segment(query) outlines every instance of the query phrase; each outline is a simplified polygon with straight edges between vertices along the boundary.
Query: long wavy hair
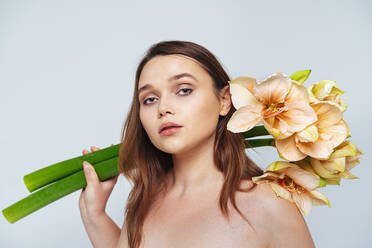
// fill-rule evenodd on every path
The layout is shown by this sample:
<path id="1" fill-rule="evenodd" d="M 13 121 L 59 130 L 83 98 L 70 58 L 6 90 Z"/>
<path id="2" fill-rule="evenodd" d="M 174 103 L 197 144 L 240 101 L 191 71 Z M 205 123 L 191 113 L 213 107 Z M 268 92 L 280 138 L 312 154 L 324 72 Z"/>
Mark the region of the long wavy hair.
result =
<path id="1" fill-rule="evenodd" d="M 144 220 L 151 206 L 161 191 L 166 189 L 165 179 L 168 172 L 172 171 L 173 165 L 171 154 L 164 152 L 154 147 L 140 121 L 139 112 L 140 105 L 137 94 L 140 75 L 146 63 L 155 56 L 178 54 L 187 56 L 198 61 L 202 67 L 213 79 L 214 94 L 219 98 L 219 91 L 228 85 L 229 77 L 216 57 L 208 50 L 202 46 L 188 41 L 172 40 L 164 41 L 154 44 L 149 48 L 137 67 L 135 78 L 135 84 L 132 102 L 121 133 L 121 143 L 119 155 L 119 170 L 129 181 L 133 186 L 129 194 L 125 211 L 125 227 L 127 231 L 128 243 L 130 248 L 138 248 L 141 244 Z M 224 217 L 229 218 L 228 200 L 230 200 L 241 217 L 250 224 L 248 220 L 237 207 L 235 201 L 235 191 L 246 192 L 253 189 L 256 185 L 246 189 L 239 188 L 241 180 L 250 179 L 255 176 L 263 175 L 262 169 L 253 162 L 245 153 L 245 147 L 242 134 L 229 132 L 226 127 L 229 119 L 236 110 L 232 104 L 230 110 L 226 116 L 219 116 L 214 144 L 214 163 L 224 176 L 223 186 L 220 192 L 219 207 Z"/>

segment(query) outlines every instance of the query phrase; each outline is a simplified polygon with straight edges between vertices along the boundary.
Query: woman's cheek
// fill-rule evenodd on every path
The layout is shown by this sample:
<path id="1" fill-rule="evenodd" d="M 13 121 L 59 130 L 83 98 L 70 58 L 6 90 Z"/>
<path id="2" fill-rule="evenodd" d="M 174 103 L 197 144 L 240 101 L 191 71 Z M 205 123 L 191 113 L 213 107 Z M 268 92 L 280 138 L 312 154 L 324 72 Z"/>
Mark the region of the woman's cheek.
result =
<path id="1" fill-rule="evenodd" d="M 145 130 L 148 135 L 148 136 L 152 136 L 153 135 L 151 129 L 151 122 L 149 116 L 149 112 L 148 114 L 146 110 L 141 110 L 140 113 L 140 118 L 142 125 L 143 126 Z"/>
<path id="2" fill-rule="evenodd" d="M 187 106 L 188 106 L 186 110 L 187 120 L 191 126 L 196 127 L 201 131 L 206 131 L 206 129 L 211 129 L 215 130 L 218 121 L 219 113 L 218 104 L 213 98 L 203 97 L 198 101 L 194 101 L 190 102 Z"/>

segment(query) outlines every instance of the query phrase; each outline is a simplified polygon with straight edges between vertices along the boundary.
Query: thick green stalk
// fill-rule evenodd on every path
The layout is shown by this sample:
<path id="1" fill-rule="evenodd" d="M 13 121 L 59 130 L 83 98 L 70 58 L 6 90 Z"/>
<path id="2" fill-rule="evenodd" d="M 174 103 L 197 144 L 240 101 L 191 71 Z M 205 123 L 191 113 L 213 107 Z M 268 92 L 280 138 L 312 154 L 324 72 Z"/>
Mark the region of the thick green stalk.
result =
<path id="1" fill-rule="evenodd" d="M 260 139 L 248 139 L 244 140 L 244 143 L 246 148 L 250 148 L 266 146 L 275 146 L 275 140 L 272 138 L 264 138 Z"/>
<path id="2" fill-rule="evenodd" d="M 77 157 L 76 157 L 56 163 L 40 169 L 24 176 L 24 182 L 30 193 L 42 187 L 58 180 L 62 178 L 70 175 L 80 170 L 81 170 L 83 161 L 86 161 L 92 164 L 95 164 L 109 159 L 118 156 L 119 152 L 120 144 L 112 146 L 90 153 Z"/>
<path id="3" fill-rule="evenodd" d="M 270 135 L 263 125 L 259 125 L 261 126 L 256 126 L 249 130 L 243 133 L 242 133 L 245 139 L 254 137 L 261 136 Z"/>
<path id="4" fill-rule="evenodd" d="M 119 174 L 118 165 L 118 156 L 119 144 L 92 153 L 58 163 L 39 170 L 26 176 L 29 190 L 34 190 L 54 181 L 54 183 L 50 184 L 8 207 L 2 211 L 5 218 L 11 223 L 13 223 L 47 205 L 61 198 L 86 186 L 86 181 L 82 167 L 82 161 L 88 161 L 94 166 L 100 180 L 102 181 Z M 245 139 L 244 142 L 246 148 L 251 148 L 265 146 L 275 146 L 274 139 L 270 138 L 264 139 Z M 113 155 L 116 154 L 116 156 L 97 163 L 91 161 L 98 161 L 109 154 Z M 263 134 L 262 130 L 256 129 L 257 133 L 255 134 Z M 107 153 L 102 153 L 105 149 Z M 62 174 L 64 177 L 60 178 Z"/>
<path id="5" fill-rule="evenodd" d="M 2 210 L 3 215 L 9 221 L 7 222 L 13 223 L 26 216 L 51 203 L 61 198 L 86 186 L 87 185 L 84 173 L 82 169 L 82 165 L 80 165 L 80 170 L 66 177 L 61 179 L 56 182 L 45 187 L 35 192 L 6 208 Z M 100 162 L 94 165 L 96 171 L 98 176 L 101 181 L 105 180 L 119 174 L 118 165 L 118 156 L 110 159 Z"/>
<path id="6" fill-rule="evenodd" d="M 120 147 L 120 144 L 116 144 L 118 145 L 108 147 L 95 152 L 80 156 L 56 163 L 40 169 L 24 176 L 24 182 L 30 193 L 38 189 L 58 180 L 62 178 L 70 175 L 80 170 L 83 160 L 87 161 L 93 164 L 106 160 L 118 155 Z M 248 131 L 243 133 L 244 138 L 248 138 L 267 135 L 269 134 L 266 130 L 262 124 L 261 126 L 257 126 Z"/>

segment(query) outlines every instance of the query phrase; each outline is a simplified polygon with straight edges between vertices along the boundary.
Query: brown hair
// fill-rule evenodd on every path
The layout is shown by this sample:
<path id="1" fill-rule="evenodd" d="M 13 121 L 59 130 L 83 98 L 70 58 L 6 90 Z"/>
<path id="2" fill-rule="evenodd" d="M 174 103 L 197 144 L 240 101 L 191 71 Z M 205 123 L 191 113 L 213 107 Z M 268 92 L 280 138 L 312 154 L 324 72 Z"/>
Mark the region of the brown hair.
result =
<path id="1" fill-rule="evenodd" d="M 186 41 L 174 40 L 170 41 L 163 41 L 152 45 L 138 65 L 136 72 L 133 99 L 122 130 L 121 142 L 119 157 L 119 170 L 134 186 L 129 194 L 125 212 L 125 226 L 127 230 L 128 243 L 130 248 L 137 248 L 141 245 L 143 224 L 146 216 L 157 195 L 166 187 L 164 182 L 166 174 L 172 169 L 173 165 L 171 154 L 166 153 L 156 148 L 151 142 L 141 123 L 139 115 L 138 85 L 141 72 L 146 63 L 155 56 L 177 54 L 184 55 L 196 60 L 213 79 L 215 96 L 219 97 L 219 90 L 228 85 L 229 77 L 217 59 L 210 51 L 198 44 Z M 227 123 L 236 110 L 232 104 L 228 115 L 219 117 L 214 145 L 214 162 L 224 175 L 225 181 L 220 192 L 219 207 L 224 217 L 229 218 L 228 203 L 229 198 L 239 215 L 250 224 L 248 220 L 237 207 L 235 201 L 235 191 L 247 192 L 255 186 L 244 190 L 240 188 L 241 180 L 264 174 L 262 170 L 245 154 L 245 148 L 242 133 L 232 133 L 226 129 Z"/>

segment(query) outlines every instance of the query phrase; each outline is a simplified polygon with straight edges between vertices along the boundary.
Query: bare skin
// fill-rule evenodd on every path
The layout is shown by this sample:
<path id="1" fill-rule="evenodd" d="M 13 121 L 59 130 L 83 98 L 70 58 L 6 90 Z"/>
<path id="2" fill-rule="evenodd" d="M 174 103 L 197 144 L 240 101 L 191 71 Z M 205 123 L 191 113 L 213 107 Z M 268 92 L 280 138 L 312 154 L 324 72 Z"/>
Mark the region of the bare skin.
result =
<path id="1" fill-rule="evenodd" d="M 259 184 L 248 193 L 236 192 L 236 203 L 241 212 L 247 217 L 252 226 L 240 217 L 230 203 L 231 216 L 229 222 L 224 218 L 218 206 L 218 192 L 214 189 L 209 189 L 193 197 L 180 199 L 169 195 L 164 195 L 152 206 L 149 214 L 145 220 L 142 242 L 139 248 L 153 248 L 168 247 L 172 248 L 205 247 L 218 248 L 222 247 L 241 248 L 288 248 L 315 248 L 314 244 L 304 218 L 295 205 L 287 200 L 277 197 L 267 184 Z M 128 248 L 126 231 L 123 223 L 123 227 L 117 248 Z M 251 187 L 253 183 L 250 179 L 242 182 L 242 187 Z"/>
<path id="2" fill-rule="evenodd" d="M 223 174 L 217 169 L 213 159 L 214 152 L 213 148 L 218 118 L 227 114 L 231 106 L 231 97 L 228 86 L 221 89 L 219 97 L 213 94 L 213 80 L 209 75 L 194 59 L 181 55 L 167 55 L 165 56 L 156 56 L 146 63 L 140 76 L 138 88 L 151 84 L 152 88 L 145 90 L 138 96 L 140 104 L 140 116 L 141 122 L 152 143 L 160 150 L 172 154 L 173 168 L 166 181 L 169 186 L 169 191 L 159 197 L 151 209 L 145 220 L 141 248 L 174 247 L 180 248 L 187 247 L 208 247 L 212 248 L 227 247 L 238 248 L 242 247 L 263 248 L 268 247 L 277 248 L 281 247 L 292 248 L 298 247 L 309 248 L 314 247 L 311 237 L 303 217 L 293 203 L 277 197 L 268 185 L 264 184 L 259 185 L 248 193 L 236 192 L 236 202 L 239 209 L 250 220 L 251 226 L 229 205 L 231 217 L 229 223 L 223 216 L 218 206 L 219 193 L 223 183 Z M 160 125 L 166 122 L 173 122 L 182 126 L 177 132 L 169 136 L 159 134 Z M 128 243 L 124 222 L 116 248 L 128 248 Z M 103 243 L 106 237 L 94 229 L 92 236 L 96 238 L 97 242 Z M 180 75 L 185 73 L 193 75 L 194 79 L 190 77 L 182 77 L 171 80 L 175 75 Z M 242 182 L 243 188 L 249 187 L 253 182 L 249 180 Z M 109 228 L 111 224 L 102 224 Z"/>
<path id="3" fill-rule="evenodd" d="M 84 174 L 88 185 L 82 189 L 79 200 L 79 207 L 82 220 L 87 233 L 93 247 L 98 248 L 103 247 L 107 248 L 112 247 L 116 247 L 119 239 L 121 230 L 105 212 L 106 204 L 111 193 L 118 179 L 118 175 L 112 178 L 102 182 L 99 179 L 92 165 L 88 162 L 88 168 L 84 168 Z M 99 151 L 99 148 L 91 145 L 91 152 Z M 84 149 L 82 153 L 85 154 L 90 153 L 88 150 Z"/>
<path id="4" fill-rule="evenodd" d="M 248 194 L 237 193 L 236 199 L 238 207 L 248 218 L 254 226 L 255 230 L 246 222 L 241 217 L 230 203 L 229 208 L 232 210 L 229 223 L 224 217 L 218 206 L 219 195 L 217 190 L 211 188 L 195 196 L 179 199 L 173 196 L 166 196 L 153 207 L 145 221 L 144 230 L 144 240 L 141 247 L 149 248 L 166 247 L 175 247 L 179 248 L 188 247 L 211 247 L 215 248 L 232 247 L 268 247 L 268 234 L 266 230 L 258 225 L 259 218 L 256 220 L 250 212 L 254 211 L 254 206 L 249 204 Z M 252 184 L 252 181 L 246 181 L 245 184 Z"/>

